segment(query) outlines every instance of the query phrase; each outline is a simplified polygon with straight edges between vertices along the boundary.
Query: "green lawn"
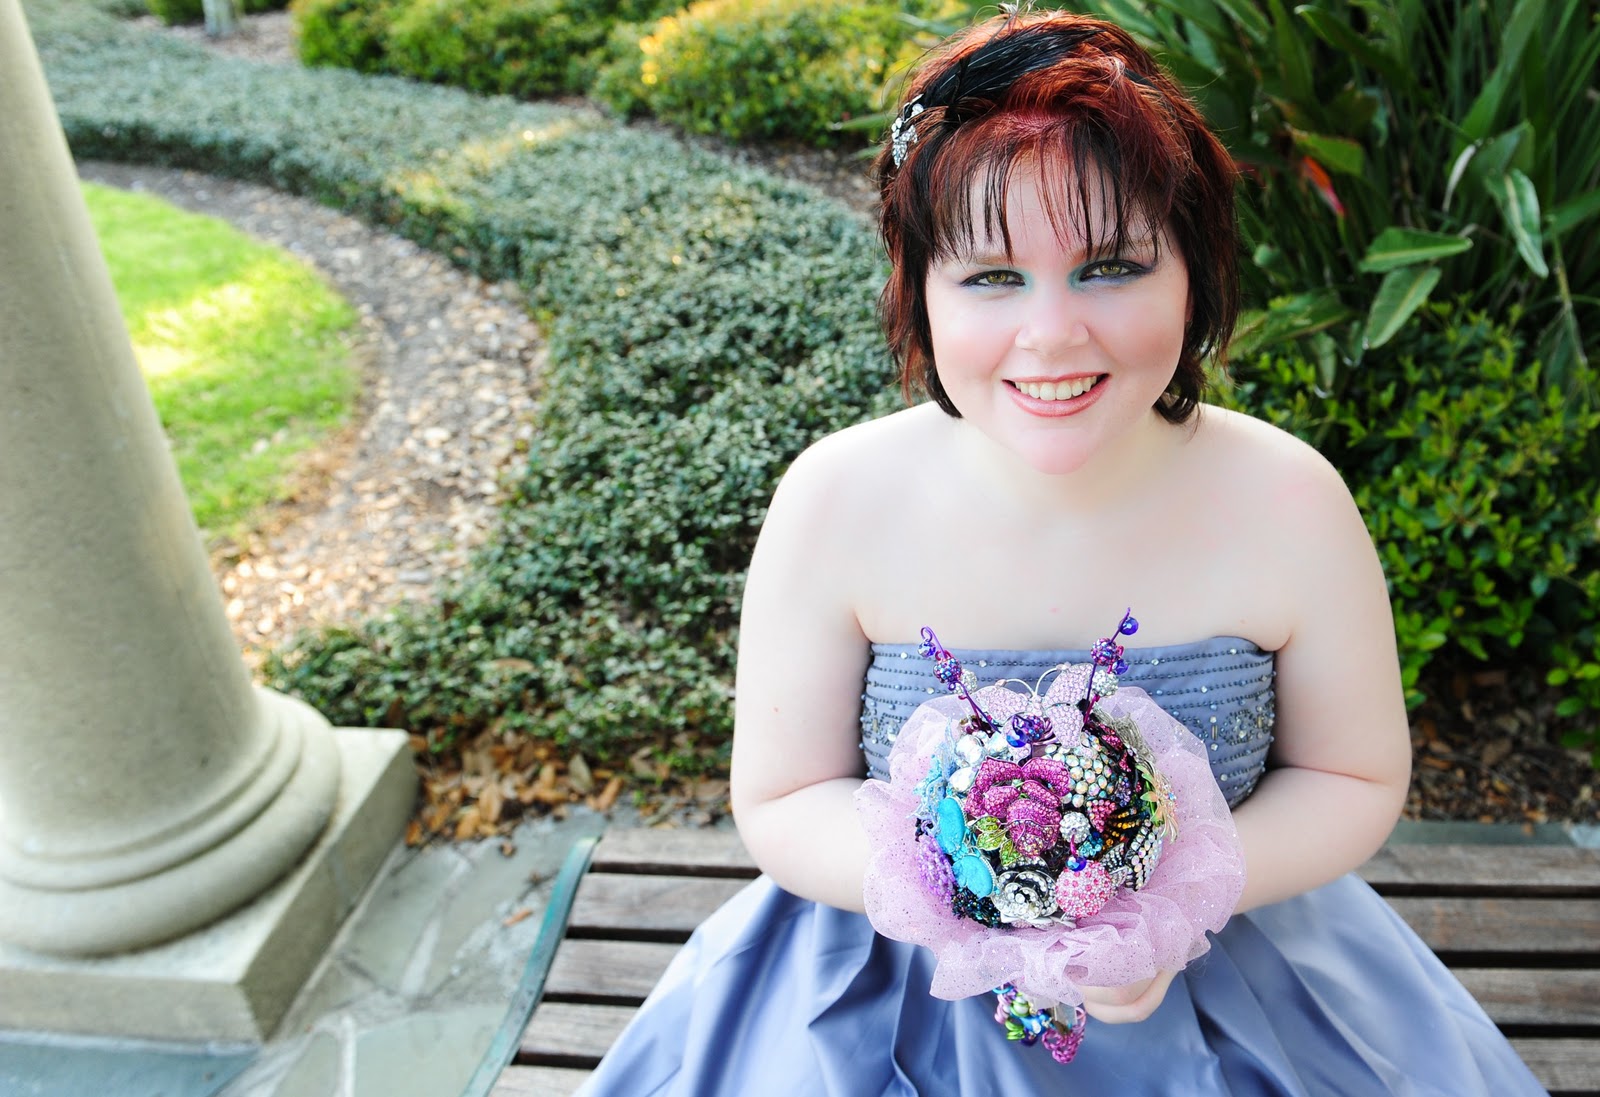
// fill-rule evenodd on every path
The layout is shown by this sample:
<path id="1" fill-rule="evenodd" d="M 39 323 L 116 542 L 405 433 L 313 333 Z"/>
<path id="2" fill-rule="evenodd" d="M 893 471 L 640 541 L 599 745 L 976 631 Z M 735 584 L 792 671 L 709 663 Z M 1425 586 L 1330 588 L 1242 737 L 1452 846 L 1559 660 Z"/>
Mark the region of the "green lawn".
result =
<path id="1" fill-rule="evenodd" d="M 170 441 L 198 525 L 207 537 L 235 535 L 249 526 L 255 510 L 283 496 L 300 456 L 345 421 L 358 393 L 359 379 L 351 361 L 350 338 L 357 320 L 356 311 L 311 269 L 279 249 L 252 239 L 217 219 L 185 212 L 151 196 L 86 183 L 83 188 L 140 364 Z"/>

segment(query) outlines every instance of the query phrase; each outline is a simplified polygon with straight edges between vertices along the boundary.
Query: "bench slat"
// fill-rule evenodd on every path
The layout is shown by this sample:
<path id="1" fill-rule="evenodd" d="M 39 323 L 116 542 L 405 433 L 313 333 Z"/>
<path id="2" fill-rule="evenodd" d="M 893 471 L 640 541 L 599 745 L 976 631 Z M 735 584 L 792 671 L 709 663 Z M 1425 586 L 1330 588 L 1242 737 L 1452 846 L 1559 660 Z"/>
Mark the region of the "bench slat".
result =
<path id="1" fill-rule="evenodd" d="M 681 873 L 689 875 L 703 875 L 710 871 L 737 872 L 753 876 L 759 871 L 736 832 L 729 830 L 677 830 L 626 828 L 609 830 L 597 847 L 592 864 L 595 870 L 613 872 Z"/>
<path id="2" fill-rule="evenodd" d="M 568 924 L 570 932 L 674 933 L 685 937 L 721 904 L 748 885 L 746 880 L 665 875 L 624 875 L 590 871 L 580 886 Z"/>
<path id="3" fill-rule="evenodd" d="M 668 943 L 566 939 L 558 950 L 545 987 L 546 997 L 602 996 L 642 1001 L 660 978 L 680 946 Z"/>
<path id="4" fill-rule="evenodd" d="M 1592 970 L 1557 969 L 1465 968 L 1452 972 L 1498 1025 L 1581 1025 L 1600 1026 L 1600 972 Z"/>
<path id="5" fill-rule="evenodd" d="M 1587 899 L 1417 898 L 1396 897 L 1386 900 L 1434 951 L 1534 954 L 1563 953 L 1585 953 L 1600 956 L 1600 900 Z"/>
<path id="6" fill-rule="evenodd" d="M 1600 1093 L 1600 1039 L 1513 1038 L 1510 1042 L 1545 1089 L 1557 1092 L 1589 1094 Z"/>
<path id="7" fill-rule="evenodd" d="M 1363 879 L 1380 890 L 1394 886 L 1417 887 L 1478 888 L 1497 891 L 1551 889 L 1572 890 L 1600 895 L 1600 850 L 1560 846 L 1440 846 L 1436 845 L 1389 845 L 1376 854 L 1358 870 Z"/>
<path id="8" fill-rule="evenodd" d="M 552 1067 L 510 1065 L 502 1072 L 490 1093 L 490 1097 L 570 1097 L 590 1074 L 590 1070 Z"/>
<path id="9" fill-rule="evenodd" d="M 598 1061 L 615 1041 L 638 1010 L 636 1006 L 625 1006 L 546 1002 L 537 1008 L 519 1043 L 519 1061 L 538 1063 L 552 1057 L 585 1057 Z"/>

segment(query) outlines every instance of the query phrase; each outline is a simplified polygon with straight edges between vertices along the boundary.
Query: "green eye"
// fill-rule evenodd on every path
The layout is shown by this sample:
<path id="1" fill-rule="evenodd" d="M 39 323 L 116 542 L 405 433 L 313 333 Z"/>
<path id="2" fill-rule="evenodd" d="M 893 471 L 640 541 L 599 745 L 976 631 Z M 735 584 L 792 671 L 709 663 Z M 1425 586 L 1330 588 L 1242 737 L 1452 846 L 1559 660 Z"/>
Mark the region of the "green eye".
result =
<path id="1" fill-rule="evenodd" d="M 1144 268 L 1127 260 L 1117 259 L 1107 259 L 1090 264 L 1084 268 L 1081 277 L 1086 280 L 1093 279 L 1118 279 L 1130 277 L 1144 272 Z"/>
<path id="2" fill-rule="evenodd" d="M 985 287 L 1012 286 L 1021 284 L 1021 278 L 1016 272 L 1007 270 L 989 270 L 974 275 L 966 279 L 963 284 L 968 286 Z"/>

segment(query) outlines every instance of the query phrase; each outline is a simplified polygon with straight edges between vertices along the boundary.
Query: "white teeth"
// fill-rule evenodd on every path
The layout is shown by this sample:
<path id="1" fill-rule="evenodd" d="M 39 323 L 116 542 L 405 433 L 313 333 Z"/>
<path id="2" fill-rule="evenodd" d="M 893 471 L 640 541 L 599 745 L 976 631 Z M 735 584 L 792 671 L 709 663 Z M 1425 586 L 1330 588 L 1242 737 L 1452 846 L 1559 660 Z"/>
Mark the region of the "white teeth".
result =
<path id="1" fill-rule="evenodd" d="M 1100 378 L 1096 376 L 1056 382 L 1016 382 L 1016 387 L 1025 394 L 1033 398 L 1045 401 L 1060 401 L 1074 398 L 1088 391 Z"/>

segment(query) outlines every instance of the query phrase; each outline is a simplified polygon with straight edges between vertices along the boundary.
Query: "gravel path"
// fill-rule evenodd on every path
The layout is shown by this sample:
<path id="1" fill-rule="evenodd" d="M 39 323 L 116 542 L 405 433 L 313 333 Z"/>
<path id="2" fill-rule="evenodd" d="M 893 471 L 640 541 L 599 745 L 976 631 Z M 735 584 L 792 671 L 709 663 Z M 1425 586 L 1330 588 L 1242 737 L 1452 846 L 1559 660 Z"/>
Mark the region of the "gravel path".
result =
<path id="1" fill-rule="evenodd" d="M 155 194 L 187 210 L 214 215 L 309 262 L 359 309 L 361 320 L 357 354 L 365 374 L 362 399 L 350 429 L 314 454 L 291 500 L 269 512 L 259 530 L 242 543 L 218 546 L 212 556 L 232 626 L 252 666 L 272 645 L 310 624 L 359 619 L 405 599 L 426 599 L 438 578 L 461 568 L 470 552 L 492 530 L 502 498 L 501 474 L 518 463 L 529 439 L 542 344 L 513 283 L 489 284 L 412 243 L 305 200 L 264 188 L 182 171 L 91 162 L 79 167 L 84 179 Z"/>

